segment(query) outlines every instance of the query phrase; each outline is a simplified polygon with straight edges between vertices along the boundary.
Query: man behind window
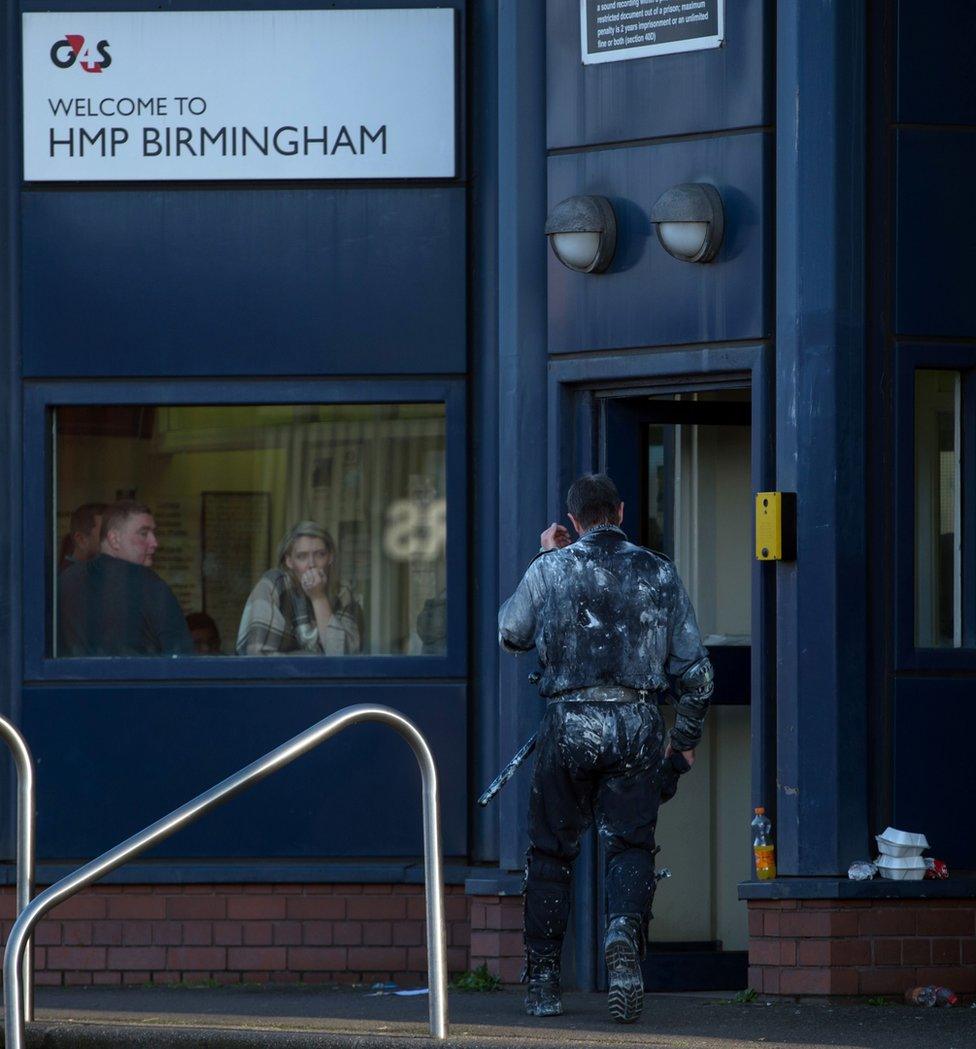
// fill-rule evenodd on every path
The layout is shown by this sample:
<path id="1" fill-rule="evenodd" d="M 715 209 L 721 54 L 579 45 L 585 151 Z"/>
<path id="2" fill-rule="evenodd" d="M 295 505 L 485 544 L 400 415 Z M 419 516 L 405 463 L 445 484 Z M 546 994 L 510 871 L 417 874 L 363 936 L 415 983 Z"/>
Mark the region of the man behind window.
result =
<path id="1" fill-rule="evenodd" d="M 186 621 L 192 637 L 196 654 L 201 655 L 220 655 L 222 646 L 219 630 L 217 625 L 211 616 L 202 611 L 191 613 L 186 616 Z"/>
<path id="2" fill-rule="evenodd" d="M 72 656 L 192 655 L 195 647 L 178 602 L 170 588 L 151 568 L 158 541 L 150 507 L 125 499 L 106 508 L 102 519 L 100 551 L 93 559 L 69 566 L 59 578 L 59 655 Z"/>
<path id="3" fill-rule="evenodd" d="M 105 503 L 84 503 L 72 513 L 69 524 L 69 530 L 62 542 L 58 571 L 62 572 L 72 564 L 92 559 L 100 552 L 100 540 L 102 518 L 106 507 Z"/>

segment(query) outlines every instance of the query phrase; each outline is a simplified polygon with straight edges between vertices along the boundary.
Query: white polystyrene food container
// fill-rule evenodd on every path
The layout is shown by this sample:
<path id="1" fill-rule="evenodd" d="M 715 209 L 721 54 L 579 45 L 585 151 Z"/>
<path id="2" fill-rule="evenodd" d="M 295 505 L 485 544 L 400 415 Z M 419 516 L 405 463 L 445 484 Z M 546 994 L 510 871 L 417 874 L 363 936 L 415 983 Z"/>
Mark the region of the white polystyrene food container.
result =
<path id="1" fill-rule="evenodd" d="M 883 868 L 879 868 L 879 874 L 882 879 L 891 880 L 923 880 L 925 874 L 924 870 L 895 870 Z"/>
<path id="2" fill-rule="evenodd" d="M 929 844 L 924 834 L 904 831 L 888 826 L 880 836 L 893 843 L 899 845 L 905 845 L 924 848 L 928 848 Z"/>
<path id="3" fill-rule="evenodd" d="M 927 868 L 925 858 L 916 856 L 908 857 L 898 857 L 883 855 L 877 858 L 875 862 L 881 877 L 890 880 L 920 880 L 924 878 Z"/>
<path id="4" fill-rule="evenodd" d="M 893 857 L 919 857 L 923 851 L 929 848 L 929 844 L 924 834 L 901 831 L 889 826 L 881 835 L 875 836 L 880 851 L 883 855 Z"/>
<path id="5" fill-rule="evenodd" d="M 892 858 L 915 858 L 920 857 L 926 846 L 921 846 L 917 847 L 913 846 L 894 844 L 880 836 L 875 836 L 879 851 L 882 855 Z"/>

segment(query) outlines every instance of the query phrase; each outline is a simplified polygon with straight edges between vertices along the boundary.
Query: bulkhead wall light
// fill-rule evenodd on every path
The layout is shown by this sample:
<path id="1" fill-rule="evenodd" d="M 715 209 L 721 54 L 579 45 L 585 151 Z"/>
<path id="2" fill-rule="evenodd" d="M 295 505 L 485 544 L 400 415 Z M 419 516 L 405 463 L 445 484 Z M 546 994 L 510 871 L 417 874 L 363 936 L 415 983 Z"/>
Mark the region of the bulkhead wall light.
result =
<path id="1" fill-rule="evenodd" d="M 652 209 L 650 217 L 662 245 L 669 254 L 680 261 L 706 263 L 713 260 L 721 249 L 724 233 L 724 209 L 721 196 L 715 187 L 706 183 L 687 183 L 672 187 L 659 197 Z"/>
<path id="2" fill-rule="evenodd" d="M 555 256 L 566 267 L 579 273 L 600 273 L 606 270 L 612 262 L 616 245 L 616 220 L 612 205 L 607 198 L 600 196 L 574 196 L 561 201 L 551 211 L 546 222 L 545 231 Z"/>

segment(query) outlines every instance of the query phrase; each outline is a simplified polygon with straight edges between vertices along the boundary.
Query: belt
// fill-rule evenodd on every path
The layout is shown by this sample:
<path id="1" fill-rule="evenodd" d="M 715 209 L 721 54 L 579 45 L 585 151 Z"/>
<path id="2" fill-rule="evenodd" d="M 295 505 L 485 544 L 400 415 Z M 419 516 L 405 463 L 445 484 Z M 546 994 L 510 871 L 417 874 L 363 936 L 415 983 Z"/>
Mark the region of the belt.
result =
<path id="1" fill-rule="evenodd" d="M 549 697 L 548 702 L 648 702 L 652 696 L 657 694 L 656 690 L 640 690 L 618 685 L 594 686 L 566 691 Z"/>

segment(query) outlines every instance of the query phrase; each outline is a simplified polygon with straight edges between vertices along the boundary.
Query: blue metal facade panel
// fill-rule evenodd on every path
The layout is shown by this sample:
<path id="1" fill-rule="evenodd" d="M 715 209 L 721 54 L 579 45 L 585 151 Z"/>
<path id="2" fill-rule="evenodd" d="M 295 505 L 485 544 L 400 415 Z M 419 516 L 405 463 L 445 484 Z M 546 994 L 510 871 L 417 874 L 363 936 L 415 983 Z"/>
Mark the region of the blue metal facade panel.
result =
<path id="1" fill-rule="evenodd" d="M 498 649 L 496 630 L 498 599 L 498 543 L 483 540 L 496 530 L 499 517 L 499 429 L 498 289 L 495 277 L 498 258 L 498 183 L 499 179 L 498 130 L 499 59 L 495 5 L 482 5 L 472 10 L 473 32 L 482 45 L 476 49 L 470 73 L 480 92 L 479 118 L 472 126 L 471 141 L 479 176 L 472 184 L 469 196 L 471 207 L 471 435 L 471 513 L 468 525 L 482 540 L 474 544 L 473 553 L 465 549 L 472 577 L 470 676 L 470 693 L 472 731 L 471 774 L 474 784 L 489 783 L 499 766 Z M 476 806 L 471 835 L 471 861 L 478 862 L 497 859 L 499 831 L 497 814 Z"/>
<path id="2" fill-rule="evenodd" d="M 305 375 L 463 373 L 466 369 L 466 194 L 464 188 L 227 188 L 219 189 L 28 191 L 23 196 L 23 369 L 25 376 Z"/>
<path id="3" fill-rule="evenodd" d="M 772 21 L 770 0 L 729 0 L 725 12 L 726 42 L 721 48 L 590 65 L 581 64 L 580 0 L 549 0 L 547 5 L 548 123 L 548 147 L 555 149 L 772 124 L 772 50 L 769 45 Z"/>
<path id="4" fill-rule="evenodd" d="M 445 856 L 463 856 L 467 849 L 467 758 L 463 742 L 467 732 L 466 687 L 454 684 L 319 685 L 310 683 L 245 685 L 202 683 L 183 687 L 98 686 L 24 688 L 23 729 L 38 763 L 38 861 L 88 858 L 108 848 L 338 709 L 359 702 L 387 704 L 411 717 L 429 740 L 439 770 Z M 346 857 L 416 856 L 422 853 L 420 778 L 411 749 L 391 729 L 374 724 L 352 727 L 159 847 L 147 858 Z"/>
<path id="5" fill-rule="evenodd" d="M 865 652 L 866 547 L 863 490 L 865 470 L 865 262 L 860 232 L 865 224 L 864 76 L 866 19 L 863 0 L 841 5 L 782 4 L 777 19 L 778 96 L 776 174 L 776 488 L 797 493 L 797 560 L 777 562 L 777 844 L 779 873 L 792 876 L 840 874 L 865 851 L 868 835 Z"/>
<path id="6" fill-rule="evenodd" d="M 465 0 L 437 1 L 458 11 L 458 179 L 445 182 L 30 186 L 20 182 L 20 4 L 6 5 L 0 23 L 5 52 L 2 193 L 4 288 L 0 309 L 4 332 L 0 382 L 7 422 L 0 444 L 8 490 L 19 491 L 24 463 L 39 506 L 48 493 L 49 458 L 21 458 L 24 379 L 59 377 L 82 400 L 102 397 L 104 378 L 141 381 L 160 399 L 183 390 L 193 375 L 203 404 L 223 399 L 236 380 L 258 400 L 267 376 L 295 388 L 298 401 L 311 396 L 308 377 L 336 378 L 348 393 L 379 374 L 390 382 L 369 388 L 362 400 L 405 389 L 398 377 L 466 374 L 468 366 L 469 200 L 468 163 L 485 149 L 466 135 L 467 61 L 476 48 L 491 54 L 492 39 L 469 45 Z M 99 667 L 82 667 L 75 682 L 33 683 L 21 664 L 24 605 L 18 598 L 0 605 L 0 665 L 4 687 L 3 713 L 23 727 L 38 759 L 40 860 L 88 858 L 337 708 L 363 700 L 393 705 L 413 718 L 430 741 L 440 770 L 444 845 L 448 857 L 468 855 L 468 689 L 463 680 L 468 624 L 462 613 L 451 620 L 458 661 L 375 659 L 369 667 L 340 668 L 353 681 L 315 681 L 310 667 L 262 668 L 278 680 L 125 680 L 114 667 L 112 683 L 99 681 Z M 220 864 L 269 861 L 303 870 L 352 856 L 382 872 L 397 866 L 377 860 L 421 854 L 419 778 L 410 750 L 387 729 L 362 725 L 331 741 L 156 852 L 170 881 L 210 860 L 218 880 Z M 39 577 L 22 572 L 21 505 L 12 499 L 0 531 L 0 573 L 6 593 L 38 595 Z M 450 434 L 452 506 L 467 507 L 466 384 L 451 382 L 449 400 L 459 405 Z M 319 0 L 214 0 L 212 8 L 321 8 Z M 449 540 L 449 578 L 465 592 L 468 570 L 462 536 Z M 1 856 L 12 858 L 13 835 L 3 830 Z M 387 0 L 357 0 L 348 7 L 389 7 Z M 199 9 L 194 0 L 173 0 L 172 9 Z M 430 6 L 429 0 L 403 0 L 398 6 Z M 64 7 L 84 11 L 93 5 L 70 0 Z M 38 550 L 34 522 L 29 525 L 31 551 Z M 27 629 L 36 641 L 39 617 Z"/>
<path id="7" fill-rule="evenodd" d="M 935 123 L 976 125 L 976 92 L 973 85 L 972 59 L 973 41 L 976 36 L 976 7 L 971 0 L 934 0 L 921 4 L 916 0 L 897 0 L 896 81 L 896 122 L 904 124 Z"/>
<path id="8" fill-rule="evenodd" d="M 976 316 L 972 309 L 972 244 L 976 234 L 976 214 L 971 201 L 972 172 L 976 166 L 976 130 L 902 129 L 896 132 L 894 327 L 899 334 L 976 337 Z"/>
<path id="9" fill-rule="evenodd" d="M 539 532 L 549 523 L 545 516 L 546 265 L 544 235 L 546 196 L 544 156 L 545 120 L 545 20 L 542 5 L 509 0 L 499 5 L 499 117 L 498 334 L 498 514 L 493 537 L 497 569 L 497 600 L 505 600 L 514 589 L 537 549 Z M 500 767 L 538 727 L 543 707 L 535 686 L 528 684 L 527 675 L 537 665 L 531 656 L 516 658 L 509 653 L 497 654 L 497 606 L 485 615 L 496 644 L 497 676 L 498 763 Z M 518 776 L 491 806 L 498 823 L 500 864 L 510 871 L 524 865 L 529 775 Z"/>
<path id="10" fill-rule="evenodd" d="M 471 590 L 479 607 L 457 629 L 477 635 L 477 785 L 534 725 L 539 707 L 518 660 L 495 661 L 493 622 L 496 605 L 535 548 L 545 496 L 545 252 L 542 231 L 547 166 L 549 205 L 578 192 L 610 196 L 621 224 L 617 261 L 606 276 L 574 275 L 548 254 L 549 351 L 556 354 L 769 338 L 774 332 L 773 290 L 778 297 L 778 385 L 755 388 L 779 466 L 763 483 L 800 494 L 801 560 L 763 568 L 763 585 L 779 580 L 779 852 L 784 874 L 836 873 L 867 844 L 862 599 L 881 573 L 864 581 L 864 469 L 886 477 L 889 445 L 865 461 L 863 427 L 907 432 L 912 420 L 866 415 L 863 385 L 876 386 L 891 367 L 862 364 L 863 271 L 885 286 L 890 274 L 881 246 L 861 260 L 862 116 L 864 8 L 781 5 L 779 15 L 779 266 L 773 275 L 773 4 L 766 0 L 727 4 L 727 45 L 717 50 L 584 67 L 579 60 L 579 0 L 549 0 L 546 13 L 508 0 L 478 8 L 479 34 L 502 33 L 501 48 L 477 36 L 471 49 L 488 66 L 475 114 L 487 163 L 475 163 L 473 188 L 451 185 L 39 188 L 20 193 L 17 63 L 5 72 L 12 115 L 6 126 L 4 287 L 24 286 L 2 306 L 6 346 L 0 385 L 10 420 L 0 448 L 6 488 L 20 490 L 21 333 L 26 377 L 121 377 L 458 374 L 468 369 L 467 284 L 471 283 L 478 360 L 465 451 L 480 542 Z M 405 709 L 430 734 L 442 773 L 446 852 L 463 856 L 469 845 L 466 685 L 206 682 L 29 684 L 20 696 L 21 609 L 0 606 L 0 649 L 11 715 L 24 724 L 39 757 L 41 858 L 88 857 L 332 710 L 364 698 Z M 936 0 L 926 7 L 890 0 L 897 16 L 892 97 L 894 123 L 969 125 L 966 129 L 894 129 L 896 175 L 879 208 L 895 225 L 891 304 L 896 333 L 973 338 L 965 181 L 976 160 L 976 97 L 970 89 L 969 51 L 976 13 L 966 0 Z M 159 850 L 159 857 L 386 857 L 420 852 L 418 780 L 404 744 L 373 726 L 342 736 Z M 965 745 L 974 732 L 970 681 L 919 667 L 899 678 L 885 650 L 885 720 L 892 734 L 893 822 L 923 830 L 952 866 L 976 866 L 966 807 L 975 785 Z M 663 189 L 689 179 L 715 181 L 728 207 L 728 243 L 714 266 L 689 266 L 669 258 L 657 242 L 647 214 Z M 477 825 L 479 858 L 515 868 L 522 860 L 526 776 Z M 0 589 L 17 594 L 24 558 L 17 507 L 0 530 Z M 767 805 L 777 726 L 771 711 L 755 724 L 756 788 Z M 547 453 L 586 439 L 552 413 Z M 594 354 L 579 362 L 576 385 L 599 383 L 608 359 Z M 566 478 L 549 474 L 549 512 L 561 513 Z M 921 755 L 942 753 L 946 776 L 926 776 Z M 7 12 L 7 52 L 16 51 L 18 17 Z M 888 173 L 881 148 L 871 163 Z M 872 636 L 899 628 L 886 619 Z"/>
<path id="11" fill-rule="evenodd" d="M 972 742 L 976 735 L 976 705 L 973 700 L 973 679 L 952 679 L 943 677 L 896 678 L 894 693 L 894 789 L 892 818 L 894 826 L 924 833 L 930 843 L 932 855 L 945 860 L 952 871 L 976 869 L 976 839 L 971 832 L 973 799 L 976 795 L 976 764 L 972 759 Z"/>
<path id="12" fill-rule="evenodd" d="M 598 275 L 581 274 L 567 269 L 549 252 L 549 348 L 552 353 L 763 338 L 771 333 L 770 242 L 771 238 L 770 135 L 755 133 L 555 156 L 549 159 L 549 208 L 568 196 L 587 194 L 606 195 L 613 204 L 618 224 L 616 256 L 608 272 Z M 659 243 L 648 216 L 657 198 L 672 185 L 697 181 L 711 182 L 721 191 L 726 211 L 726 240 L 715 262 L 703 265 L 683 263 L 670 256 Z"/>
<path id="13" fill-rule="evenodd" d="M 971 551 L 976 542 L 968 492 L 976 443 L 972 427 L 976 325 L 972 313 L 970 242 L 976 230 L 968 183 L 976 155 L 976 96 L 972 89 L 972 37 L 976 29 L 976 8 L 965 0 L 937 0 L 927 5 L 895 0 L 873 8 L 869 42 L 873 95 L 871 138 L 873 175 L 867 245 L 873 276 L 869 357 L 871 398 L 866 407 L 872 430 L 866 502 L 876 511 L 870 515 L 872 562 L 868 579 L 871 677 L 868 683 L 873 749 L 870 755 L 875 831 L 888 822 L 927 833 L 934 853 L 956 869 L 976 866 L 967 805 L 974 786 L 971 759 L 966 749 L 973 730 L 972 693 L 974 594 Z M 915 373 L 917 368 L 956 369 L 963 371 L 962 418 L 962 647 L 919 648 L 915 642 L 915 575 L 916 509 L 921 483 L 915 460 Z M 939 774 L 926 775 L 926 755 L 939 754 Z"/>

